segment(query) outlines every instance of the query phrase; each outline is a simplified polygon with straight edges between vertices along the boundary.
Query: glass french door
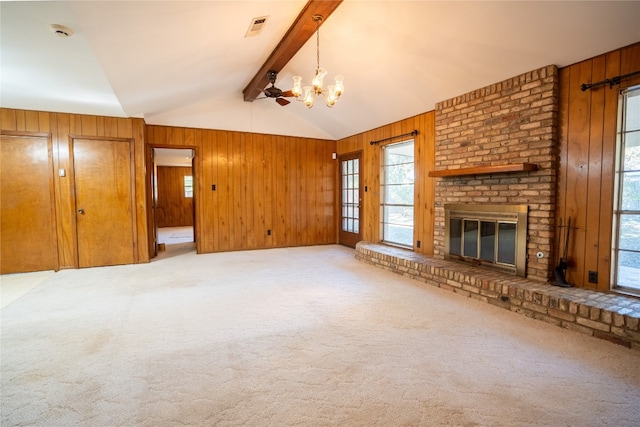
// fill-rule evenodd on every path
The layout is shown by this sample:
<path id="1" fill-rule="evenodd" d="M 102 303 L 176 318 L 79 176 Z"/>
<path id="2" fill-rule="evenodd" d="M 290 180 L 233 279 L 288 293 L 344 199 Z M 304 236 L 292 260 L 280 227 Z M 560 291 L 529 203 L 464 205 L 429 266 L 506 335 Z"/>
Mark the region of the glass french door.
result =
<path id="1" fill-rule="evenodd" d="M 362 171 L 361 152 L 339 156 L 340 168 L 340 224 L 339 243 L 346 246 L 355 247 L 356 243 L 361 240 L 362 220 L 362 189 L 360 185 L 360 178 Z"/>

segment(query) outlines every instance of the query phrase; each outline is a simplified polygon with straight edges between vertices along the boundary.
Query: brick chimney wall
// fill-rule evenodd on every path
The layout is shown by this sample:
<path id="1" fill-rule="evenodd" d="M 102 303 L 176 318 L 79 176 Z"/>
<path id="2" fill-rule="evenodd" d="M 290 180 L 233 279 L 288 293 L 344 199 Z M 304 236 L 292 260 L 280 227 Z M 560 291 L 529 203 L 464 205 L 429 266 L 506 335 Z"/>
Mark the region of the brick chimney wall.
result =
<path id="1" fill-rule="evenodd" d="M 525 204 L 529 206 L 527 256 L 527 277 L 535 280 L 548 281 L 557 262 L 553 245 L 557 160 L 558 94 L 558 70 L 556 66 L 550 65 L 436 104 L 435 116 L 436 139 L 435 144 L 435 170 L 446 170 L 483 166 L 519 163 L 536 163 L 539 169 L 534 172 L 500 173 L 467 176 L 436 178 L 434 256 L 444 258 L 444 205 L 450 203 L 497 204 Z M 544 254 L 544 258 L 538 259 L 535 254 L 540 251 Z"/>

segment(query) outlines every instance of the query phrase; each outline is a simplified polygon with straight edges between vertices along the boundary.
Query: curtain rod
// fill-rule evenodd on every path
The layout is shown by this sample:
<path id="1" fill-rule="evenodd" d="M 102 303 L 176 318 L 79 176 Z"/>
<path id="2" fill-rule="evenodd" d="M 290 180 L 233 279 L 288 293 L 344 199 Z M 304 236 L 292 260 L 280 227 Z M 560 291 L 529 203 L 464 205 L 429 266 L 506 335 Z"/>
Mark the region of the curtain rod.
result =
<path id="1" fill-rule="evenodd" d="M 606 79 L 602 81 L 595 83 L 583 83 L 581 86 L 581 90 L 584 91 L 593 87 L 608 83 L 611 89 L 615 85 L 619 85 L 621 80 L 635 75 L 640 74 L 640 71 L 636 71 L 631 73 L 623 75 L 618 76 L 611 79 Z"/>
<path id="2" fill-rule="evenodd" d="M 378 144 L 379 143 L 388 141 L 393 139 L 400 138 L 408 136 L 414 136 L 418 135 L 418 130 L 413 130 L 412 132 L 387 138 L 375 141 L 370 141 L 370 145 Z"/>

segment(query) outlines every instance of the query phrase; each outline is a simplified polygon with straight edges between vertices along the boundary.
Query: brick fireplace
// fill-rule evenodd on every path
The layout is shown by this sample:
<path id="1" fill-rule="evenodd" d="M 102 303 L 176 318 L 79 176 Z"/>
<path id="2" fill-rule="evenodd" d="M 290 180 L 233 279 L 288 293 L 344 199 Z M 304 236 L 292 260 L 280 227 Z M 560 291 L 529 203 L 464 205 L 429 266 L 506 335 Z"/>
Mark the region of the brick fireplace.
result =
<path id="1" fill-rule="evenodd" d="M 550 279 L 555 262 L 554 247 L 554 224 L 557 159 L 558 95 L 558 71 L 556 66 L 547 66 L 436 104 L 435 176 L 436 177 L 434 256 L 445 258 L 445 229 L 449 227 L 445 222 L 445 205 L 523 205 L 528 210 L 525 252 L 526 265 L 525 276 L 531 279 L 545 281 Z M 536 256 L 540 252 L 543 258 Z"/>

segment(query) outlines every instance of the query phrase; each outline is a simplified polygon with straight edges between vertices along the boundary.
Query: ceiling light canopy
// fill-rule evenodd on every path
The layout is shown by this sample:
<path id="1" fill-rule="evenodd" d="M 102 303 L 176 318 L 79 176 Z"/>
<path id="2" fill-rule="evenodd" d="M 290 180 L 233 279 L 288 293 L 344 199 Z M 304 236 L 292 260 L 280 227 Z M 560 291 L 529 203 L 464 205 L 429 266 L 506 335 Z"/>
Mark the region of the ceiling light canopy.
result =
<path id="1" fill-rule="evenodd" d="M 317 59 L 317 65 L 314 77 L 310 86 L 302 86 L 302 76 L 293 76 L 294 85 L 291 91 L 298 101 L 304 102 L 308 108 L 312 108 L 316 97 L 322 95 L 325 99 L 325 104 L 329 107 L 333 107 L 343 92 L 344 90 L 343 75 L 336 75 L 334 85 L 329 85 L 325 90 L 323 87 L 323 79 L 327 74 L 327 70 L 320 67 L 320 54 L 319 27 L 323 19 L 323 15 L 314 15 L 312 19 L 316 23 Z"/>

